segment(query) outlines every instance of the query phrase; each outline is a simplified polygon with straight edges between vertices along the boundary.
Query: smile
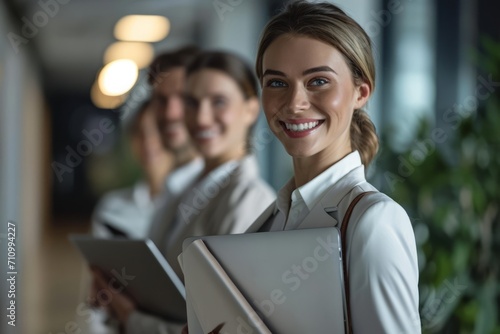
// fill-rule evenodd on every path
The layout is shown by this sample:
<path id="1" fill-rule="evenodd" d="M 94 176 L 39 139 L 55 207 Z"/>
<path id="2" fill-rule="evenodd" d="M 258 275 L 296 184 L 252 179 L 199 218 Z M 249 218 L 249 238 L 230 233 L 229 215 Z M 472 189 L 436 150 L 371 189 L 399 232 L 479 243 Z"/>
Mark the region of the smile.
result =
<path id="1" fill-rule="evenodd" d="M 198 139 L 204 140 L 205 139 L 209 139 L 213 138 L 218 135 L 218 131 L 217 131 L 213 129 L 208 129 L 206 130 L 199 131 L 195 134 L 195 138 Z"/>
<path id="2" fill-rule="evenodd" d="M 324 120 L 295 120 L 291 122 L 289 121 L 280 121 L 281 124 L 285 131 L 289 136 L 294 138 L 306 136 L 314 131 L 319 127 L 320 127 Z"/>
<path id="3" fill-rule="evenodd" d="M 284 122 L 286 129 L 294 132 L 307 130 L 312 129 L 318 126 L 320 122 L 318 121 L 313 121 L 315 122 L 311 122 L 296 124 L 286 123 Z"/>

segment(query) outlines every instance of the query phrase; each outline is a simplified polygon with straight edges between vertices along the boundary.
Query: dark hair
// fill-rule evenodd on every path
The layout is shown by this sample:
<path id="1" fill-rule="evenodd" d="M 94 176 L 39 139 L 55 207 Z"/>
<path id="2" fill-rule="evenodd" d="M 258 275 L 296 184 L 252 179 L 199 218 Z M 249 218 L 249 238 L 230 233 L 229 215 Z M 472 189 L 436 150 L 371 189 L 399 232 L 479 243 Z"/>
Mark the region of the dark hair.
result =
<path id="1" fill-rule="evenodd" d="M 186 71 L 187 76 L 188 76 L 202 69 L 211 69 L 218 70 L 225 73 L 237 83 L 244 95 L 245 99 L 247 99 L 258 96 L 258 83 L 253 73 L 251 68 L 243 59 L 236 55 L 231 53 L 219 51 L 208 51 L 202 53 L 189 64 Z"/>
<path id="2" fill-rule="evenodd" d="M 363 83 L 367 83 L 373 93 L 375 86 L 375 65 L 370 38 L 359 24 L 338 7 L 330 3 L 310 3 L 306 1 L 300 0 L 289 3 L 282 12 L 271 19 L 264 29 L 259 45 L 256 61 L 256 71 L 258 78 L 262 81 L 263 69 L 263 55 L 267 48 L 279 37 L 286 34 L 304 36 L 321 41 L 332 46 L 342 54 L 351 72 L 354 84 L 358 86 Z M 351 123 L 350 136 L 352 147 L 360 152 L 363 163 L 367 165 L 372 161 L 378 150 L 378 138 L 374 126 L 367 113 L 360 109 L 355 109 Z"/>
<path id="3" fill-rule="evenodd" d="M 201 51 L 198 47 L 194 46 L 187 46 L 179 49 L 175 51 L 163 53 L 157 56 L 150 65 L 148 69 L 148 76 L 147 80 L 150 85 L 154 85 L 153 84 L 160 74 L 164 73 L 171 69 L 175 67 L 187 67 L 190 62 L 199 55 Z"/>

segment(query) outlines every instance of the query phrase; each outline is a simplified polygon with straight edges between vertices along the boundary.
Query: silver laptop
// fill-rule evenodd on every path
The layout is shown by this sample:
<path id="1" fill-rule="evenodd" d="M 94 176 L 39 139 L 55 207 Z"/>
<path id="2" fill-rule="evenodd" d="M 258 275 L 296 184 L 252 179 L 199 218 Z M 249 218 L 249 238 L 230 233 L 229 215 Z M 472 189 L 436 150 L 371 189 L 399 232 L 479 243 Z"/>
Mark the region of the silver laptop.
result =
<path id="1" fill-rule="evenodd" d="M 109 290 L 113 293 L 114 289 L 119 289 L 119 283 L 126 287 L 124 291 L 130 295 L 136 302 L 140 309 L 175 322 L 186 322 L 185 288 L 182 282 L 176 275 L 171 267 L 155 245 L 151 240 L 109 239 L 96 238 L 88 235 L 70 235 L 69 238 L 79 250 L 89 264 L 99 267 L 112 279 L 113 288 Z"/>
<path id="2" fill-rule="evenodd" d="M 185 280 L 188 303 L 188 323 L 207 332 L 215 325 L 224 324 L 221 333 L 314 333 L 344 333 L 348 327 L 343 282 L 339 229 L 333 227 L 314 229 L 189 238 L 184 243 L 184 249 L 181 259 Z"/>

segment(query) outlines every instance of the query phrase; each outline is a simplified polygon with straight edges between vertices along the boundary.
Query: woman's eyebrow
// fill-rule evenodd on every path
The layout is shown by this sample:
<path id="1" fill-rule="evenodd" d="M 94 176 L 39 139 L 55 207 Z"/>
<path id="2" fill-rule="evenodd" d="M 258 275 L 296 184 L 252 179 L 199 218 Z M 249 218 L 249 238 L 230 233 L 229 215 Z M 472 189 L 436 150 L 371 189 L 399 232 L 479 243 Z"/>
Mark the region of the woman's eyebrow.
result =
<path id="1" fill-rule="evenodd" d="M 331 72 L 336 74 L 338 73 L 331 68 L 332 67 L 326 66 L 318 66 L 320 67 L 316 67 L 308 69 L 304 71 L 303 71 L 302 75 L 307 75 L 312 73 L 321 72 Z M 280 71 L 269 69 L 268 69 L 263 73 L 263 77 L 267 75 L 273 75 L 286 77 L 286 74 Z"/>
<path id="2" fill-rule="evenodd" d="M 302 74 L 305 75 L 317 72 L 332 72 L 336 74 L 338 73 L 333 70 L 333 69 L 328 66 L 318 66 L 320 67 L 316 67 L 305 70 Z"/>
<path id="3" fill-rule="evenodd" d="M 263 74 L 263 76 L 270 75 L 274 75 L 286 77 L 286 76 L 283 72 L 275 70 L 267 69 Z"/>

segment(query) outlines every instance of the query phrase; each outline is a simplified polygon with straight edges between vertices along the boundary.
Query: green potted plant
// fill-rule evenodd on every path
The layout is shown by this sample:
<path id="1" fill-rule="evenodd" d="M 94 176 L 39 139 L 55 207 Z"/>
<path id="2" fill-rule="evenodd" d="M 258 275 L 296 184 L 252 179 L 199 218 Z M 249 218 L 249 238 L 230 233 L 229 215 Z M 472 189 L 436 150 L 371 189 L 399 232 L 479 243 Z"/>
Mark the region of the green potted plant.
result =
<path id="1" fill-rule="evenodd" d="M 424 121 L 420 125 L 414 145 L 400 154 L 387 145 L 387 136 L 382 135 L 382 149 L 376 165 L 376 173 L 382 180 L 382 189 L 407 209 L 413 223 L 418 247 L 420 270 L 420 313 L 423 333 L 500 333 L 500 128 L 500 77 L 500 44 L 485 38 L 482 44 L 485 52 L 477 57 L 487 74 L 479 75 L 478 86 L 482 80 L 491 84 L 477 91 L 475 96 L 467 97 L 469 108 L 465 103 L 459 108 L 446 129 L 437 128 Z"/>

